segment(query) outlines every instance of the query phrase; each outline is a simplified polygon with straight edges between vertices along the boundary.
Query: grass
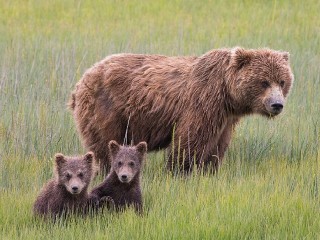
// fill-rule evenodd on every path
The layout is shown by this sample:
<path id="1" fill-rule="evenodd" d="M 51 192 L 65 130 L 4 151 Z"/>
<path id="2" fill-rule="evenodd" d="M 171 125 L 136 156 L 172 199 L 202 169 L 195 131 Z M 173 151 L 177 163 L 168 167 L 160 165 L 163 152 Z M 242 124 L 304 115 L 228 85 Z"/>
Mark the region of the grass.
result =
<path id="1" fill-rule="evenodd" d="M 7 239 L 71 239 L 86 238 L 109 239 L 313 239 L 320 238 L 320 199 L 319 194 L 320 172 L 319 156 L 320 128 L 320 53 L 319 20 L 320 2 L 313 0 L 302 3 L 298 1 L 180 1 L 80 1 L 4 1 L 0 0 L 0 214 L 0 239 Z M 146 215 L 138 218 L 132 210 L 121 214 L 107 214 L 85 219 L 74 218 L 54 224 L 46 223 L 32 217 L 32 205 L 41 187 L 52 175 L 52 158 L 55 153 L 76 154 L 85 152 L 80 142 L 71 115 L 66 108 L 66 103 L 75 84 L 87 68 L 107 55 L 120 52 L 153 53 L 172 55 L 199 55 L 213 48 L 230 47 L 238 45 L 251 48 L 267 47 L 289 51 L 291 55 L 291 63 L 295 76 L 295 82 L 283 114 L 272 121 L 256 116 L 243 119 L 238 127 L 219 174 L 212 176 L 173 177 L 164 170 L 164 152 L 149 154 L 143 177 L 143 194 Z"/>

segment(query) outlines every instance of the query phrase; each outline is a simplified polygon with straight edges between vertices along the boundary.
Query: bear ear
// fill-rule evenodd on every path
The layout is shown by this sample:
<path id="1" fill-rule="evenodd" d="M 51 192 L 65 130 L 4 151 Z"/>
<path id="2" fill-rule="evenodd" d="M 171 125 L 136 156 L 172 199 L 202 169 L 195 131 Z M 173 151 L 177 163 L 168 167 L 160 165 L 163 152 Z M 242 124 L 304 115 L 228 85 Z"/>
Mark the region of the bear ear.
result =
<path id="1" fill-rule="evenodd" d="M 60 167 L 66 162 L 65 156 L 61 153 L 57 153 L 56 155 L 55 153 L 55 161 L 57 166 Z"/>
<path id="2" fill-rule="evenodd" d="M 289 58 L 290 56 L 289 52 L 281 52 L 281 54 L 283 58 L 286 62 L 289 62 Z"/>
<path id="3" fill-rule="evenodd" d="M 94 157 L 94 153 L 90 151 L 91 152 L 87 152 L 84 156 L 84 160 L 88 163 L 91 164 L 93 161 Z"/>
<path id="4" fill-rule="evenodd" d="M 231 58 L 230 62 L 232 66 L 233 66 L 238 70 L 245 66 L 245 65 L 249 64 L 253 56 L 254 55 L 252 51 L 243 49 L 244 48 L 236 47 L 231 50 Z"/>
<path id="5" fill-rule="evenodd" d="M 141 142 L 136 145 L 136 149 L 140 154 L 144 155 L 147 151 L 147 143 L 145 142 Z"/>
<path id="6" fill-rule="evenodd" d="M 108 145 L 110 153 L 112 154 L 110 155 L 114 155 L 113 156 L 117 154 L 120 149 L 120 145 L 114 140 L 111 140 Z"/>

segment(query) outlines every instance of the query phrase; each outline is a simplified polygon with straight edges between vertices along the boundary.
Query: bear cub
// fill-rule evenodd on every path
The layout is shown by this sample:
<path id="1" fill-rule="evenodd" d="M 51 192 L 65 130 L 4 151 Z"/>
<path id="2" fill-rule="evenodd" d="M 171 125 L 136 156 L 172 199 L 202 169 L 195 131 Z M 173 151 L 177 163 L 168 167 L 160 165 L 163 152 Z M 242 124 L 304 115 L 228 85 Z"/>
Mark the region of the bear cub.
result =
<path id="1" fill-rule="evenodd" d="M 108 145 L 110 155 L 111 169 L 105 180 L 100 185 L 93 189 L 90 195 L 92 201 L 97 202 L 101 201 L 101 198 L 110 197 L 113 201 L 113 206 L 117 212 L 123 210 L 128 206 L 133 206 L 138 213 L 142 213 L 142 197 L 140 185 L 140 173 L 147 150 L 147 142 L 141 142 L 135 146 L 120 146 L 116 141 L 112 140 Z"/>
<path id="2" fill-rule="evenodd" d="M 44 216 L 42 217 L 50 216 L 54 217 L 64 215 L 69 213 L 73 213 L 82 215 L 88 213 L 89 207 L 89 198 L 87 190 L 94 173 L 93 164 L 94 156 L 92 152 L 88 152 L 84 156 L 76 157 L 69 157 L 57 152 L 55 156 L 55 178 L 50 180 L 43 188 L 40 194 L 37 198 L 34 204 L 34 211 L 35 215 Z"/>

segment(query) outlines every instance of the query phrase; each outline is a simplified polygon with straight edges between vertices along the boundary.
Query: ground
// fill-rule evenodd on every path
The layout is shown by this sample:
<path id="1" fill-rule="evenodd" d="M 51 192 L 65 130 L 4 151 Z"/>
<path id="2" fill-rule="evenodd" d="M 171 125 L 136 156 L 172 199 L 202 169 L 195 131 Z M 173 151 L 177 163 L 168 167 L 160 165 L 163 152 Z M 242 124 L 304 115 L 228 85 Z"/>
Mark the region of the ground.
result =
<path id="1" fill-rule="evenodd" d="M 148 4 L 137 1 L 87 2 L 81 1 L 1 1 L 0 6 L 0 173 L 0 239 L 41 238 L 45 236 L 54 239 L 86 238 L 133 239 L 176 239 L 180 238 L 227 239 L 287 239 L 316 239 L 320 237 L 319 201 L 320 161 L 319 147 L 320 111 L 320 74 L 319 21 L 320 1 L 311 0 L 304 4 L 296 0 L 258 2 L 240 1 L 233 4 L 225 1 L 171 1 L 165 4 L 161 1 L 153 1 Z M 92 219 L 73 219 L 52 225 L 33 219 L 32 205 L 41 187 L 52 175 L 52 157 L 57 151 L 72 155 L 85 153 L 78 138 L 72 117 L 65 105 L 71 91 L 85 69 L 109 54 L 121 52 L 148 53 L 171 55 L 199 55 L 213 48 L 232 47 L 237 45 L 249 48 L 268 47 L 290 52 L 295 81 L 284 112 L 276 119 L 269 121 L 260 117 L 247 118 L 239 125 L 218 176 L 207 176 L 173 177 L 164 170 L 164 153 L 150 154 L 144 168 L 142 186 L 146 216 L 139 218 L 132 210 L 120 215 L 115 214 L 99 216 Z"/>

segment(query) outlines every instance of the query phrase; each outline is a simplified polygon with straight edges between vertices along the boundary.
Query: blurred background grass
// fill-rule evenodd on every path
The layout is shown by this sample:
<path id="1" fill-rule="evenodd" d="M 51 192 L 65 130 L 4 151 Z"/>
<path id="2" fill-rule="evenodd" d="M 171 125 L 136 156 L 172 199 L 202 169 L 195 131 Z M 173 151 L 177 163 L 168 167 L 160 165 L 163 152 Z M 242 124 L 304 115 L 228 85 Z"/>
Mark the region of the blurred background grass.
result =
<path id="1" fill-rule="evenodd" d="M 319 178 L 320 64 L 320 2 L 315 0 L 301 1 L 138 1 L 42 1 L 38 0 L 22 1 L 0 1 L 0 218 L 1 239 L 27 238 L 37 239 L 46 238 L 128 238 L 177 239 L 181 238 L 200 239 L 206 238 L 243 239 L 319 238 L 320 227 L 319 210 Z M 291 55 L 291 63 L 295 76 L 295 81 L 284 112 L 272 121 L 256 116 L 244 119 L 238 127 L 219 174 L 213 177 L 193 175 L 187 178 L 172 177 L 164 169 L 164 152 L 149 154 L 143 177 L 143 181 L 146 215 L 140 218 L 130 211 L 123 214 L 108 214 L 91 219 L 73 219 L 53 225 L 32 218 L 32 204 L 41 187 L 52 175 L 52 157 L 56 151 L 71 155 L 85 152 L 80 143 L 71 114 L 66 108 L 66 103 L 75 84 L 87 68 L 107 55 L 120 52 L 153 53 L 171 55 L 200 55 L 211 49 L 235 46 L 251 48 L 267 47 L 289 51 Z"/>

